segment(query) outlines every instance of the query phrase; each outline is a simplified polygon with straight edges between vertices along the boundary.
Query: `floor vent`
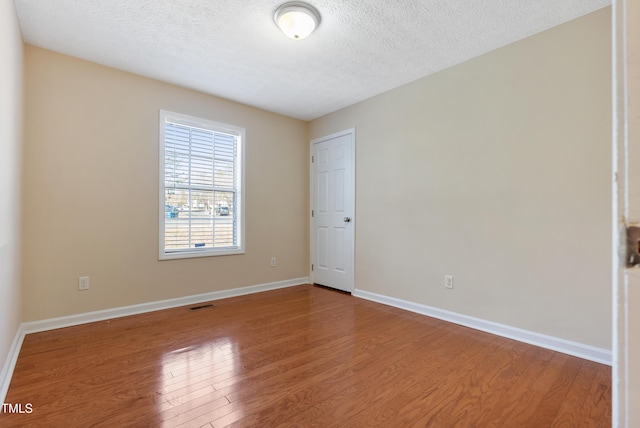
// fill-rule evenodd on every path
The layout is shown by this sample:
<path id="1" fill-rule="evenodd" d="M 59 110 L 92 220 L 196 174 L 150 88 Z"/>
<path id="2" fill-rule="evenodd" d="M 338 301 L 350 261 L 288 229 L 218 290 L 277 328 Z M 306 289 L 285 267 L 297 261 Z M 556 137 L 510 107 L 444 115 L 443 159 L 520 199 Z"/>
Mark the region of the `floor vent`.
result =
<path id="1" fill-rule="evenodd" d="M 208 308 L 212 308 L 216 306 L 212 304 L 206 304 L 204 305 L 196 306 L 187 308 L 188 311 L 195 311 Z"/>

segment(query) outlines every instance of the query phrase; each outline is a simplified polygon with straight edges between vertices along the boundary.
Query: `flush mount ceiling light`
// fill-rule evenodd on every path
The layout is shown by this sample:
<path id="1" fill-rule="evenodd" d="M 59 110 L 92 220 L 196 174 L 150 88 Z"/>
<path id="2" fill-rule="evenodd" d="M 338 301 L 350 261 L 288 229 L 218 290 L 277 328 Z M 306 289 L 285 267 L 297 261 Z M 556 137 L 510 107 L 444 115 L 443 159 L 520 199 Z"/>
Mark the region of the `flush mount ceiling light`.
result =
<path id="1" fill-rule="evenodd" d="M 287 36 L 295 40 L 301 40 L 309 36 L 320 23 L 320 13 L 312 6 L 302 2 L 289 2 L 281 5 L 275 12 L 274 19 L 276 24 L 283 32 Z"/>

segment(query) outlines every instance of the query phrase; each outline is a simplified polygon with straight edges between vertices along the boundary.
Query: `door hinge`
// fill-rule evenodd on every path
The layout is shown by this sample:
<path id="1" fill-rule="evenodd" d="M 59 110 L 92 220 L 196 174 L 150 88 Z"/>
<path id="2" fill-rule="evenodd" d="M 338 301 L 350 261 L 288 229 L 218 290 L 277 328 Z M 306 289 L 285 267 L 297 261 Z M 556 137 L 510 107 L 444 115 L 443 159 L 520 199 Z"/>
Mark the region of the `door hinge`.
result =
<path id="1" fill-rule="evenodd" d="M 314 266 L 312 263 L 311 270 L 314 271 Z"/>
<path id="2" fill-rule="evenodd" d="M 314 217 L 314 210 L 312 210 L 312 217 Z"/>
<path id="3" fill-rule="evenodd" d="M 314 163 L 314 157 L 312 154 L 312 163 Z"/>

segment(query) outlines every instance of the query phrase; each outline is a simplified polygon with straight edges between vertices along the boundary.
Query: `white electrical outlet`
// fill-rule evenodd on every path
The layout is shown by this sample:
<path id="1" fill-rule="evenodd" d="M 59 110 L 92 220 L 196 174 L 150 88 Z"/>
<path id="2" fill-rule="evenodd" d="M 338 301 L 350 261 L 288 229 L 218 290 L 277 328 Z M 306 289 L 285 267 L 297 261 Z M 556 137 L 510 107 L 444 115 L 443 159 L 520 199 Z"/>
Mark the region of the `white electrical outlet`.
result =
<path id="1" fill-rule="evenodd" d="M 271 267 L 276 267 L 277 265 L 277 261 L 275 257 L 273 258 L 271 258 L 271 264 L 270 262 Z"/>
<path id="2" fill-rule="evenodd" d="M 79 290 L 88 290 L 89 288 L 89 277 L 87 276 L 83 277 L 79 277 L 79 287 L 78 285 Z"/>
<path id="3" fill-rule="evenodd" d="M 445 278 L 444 287 L 449 289 L 453 289 L 454 276 L 452 275 L 445 275 Z"/>

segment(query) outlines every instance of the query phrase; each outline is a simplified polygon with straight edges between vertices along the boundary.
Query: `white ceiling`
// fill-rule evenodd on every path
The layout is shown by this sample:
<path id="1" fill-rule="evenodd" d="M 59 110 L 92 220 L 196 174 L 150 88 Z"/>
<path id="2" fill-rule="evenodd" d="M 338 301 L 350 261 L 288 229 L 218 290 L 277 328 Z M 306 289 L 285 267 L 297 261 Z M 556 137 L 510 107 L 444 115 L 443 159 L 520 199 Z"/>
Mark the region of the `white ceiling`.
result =
<path id="1" fill-rule="evenodd" d="M 286 38 L 273 23 L 273 12 L 284 1 L 274 0 L 15 0 L 25 42 L 97 63 L 175 84 L 304 120 L 311 120 L 466 60 L 612 4 L 607 0 L 308 0 L 321 13 L 321 24 L 309 38 L 299 42 Z"/>

